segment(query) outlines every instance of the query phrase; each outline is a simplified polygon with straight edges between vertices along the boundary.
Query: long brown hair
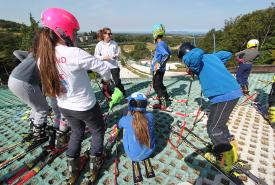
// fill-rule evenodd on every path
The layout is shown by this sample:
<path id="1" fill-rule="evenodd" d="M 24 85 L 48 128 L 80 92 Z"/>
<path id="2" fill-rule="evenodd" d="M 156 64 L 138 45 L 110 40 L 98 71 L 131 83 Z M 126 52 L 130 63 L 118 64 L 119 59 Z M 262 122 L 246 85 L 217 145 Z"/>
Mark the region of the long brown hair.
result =
<path id="1" fill-rule="evenodd" d="M 133 120 L 132 125 L 134 129 L 135 133 L 136 136 L 140 144 L 147 146 L 149 149 L 150 147 L 150 138 L 148 126 L 148 122 L 146 118 L 142 112 L 138 111 L 134 111 L 133 114 Z"/>
<path id="2" fill-rule="evenodd" d="M 106 27 L 102 28 L 102 29 L 98 31 L 97 36 L 97 40 L 99 41 L 104 40 L 104 36 L 103 35 L 108 31 L 112 32 L 111 31 L 111 29 L 107 27 Z"/>
<path id="3" fill-rule="evenodd" d="M 39 35 L 39 40 L 37 48 L 37 49 L 35 54 L 37 62 L 39 58 L 39 67 L 41 78 L 42 85 L 44 94 L 47 96 L 54 97 L 60 94 L 61 92 L 61 84 L 60 82 L 58 70 L 56 66 L 56 62 L 55 47 L 59 39 L 57 35 L 54 32 L 47 28 L 42 28 L 42 29 Z"/>

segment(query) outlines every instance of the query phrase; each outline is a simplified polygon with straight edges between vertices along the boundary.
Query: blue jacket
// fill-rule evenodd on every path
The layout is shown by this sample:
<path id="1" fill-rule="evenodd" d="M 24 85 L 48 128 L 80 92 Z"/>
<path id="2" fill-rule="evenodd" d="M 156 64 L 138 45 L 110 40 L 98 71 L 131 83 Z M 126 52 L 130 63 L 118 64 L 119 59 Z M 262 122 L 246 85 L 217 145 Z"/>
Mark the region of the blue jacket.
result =
<path id="1" fill-rule="evenodd" d="M 205 54 L 203 50 L 199 48 L 194 48 L 189 52 L 185 55 L 184 55 L 182 59 L 187 66 L 197 75 L 201 85 L 203 93 L 205 97 L 209 98 L 222 95 L 229 94 L 238 90 L 240 90 L 240 86 L 230 72 L 226 68 L 224 65 L 232 56 L 231 52 L 224 51 L 220 51 L 216 53 L 210 54 Z M 241 96 L 241 92 L 238 96 Z"/>
<path id="2" fill-rule="evenodd" d="M 135 135 L 135 132 L 132 125 L 133 117 L 132 115 L 127 115 L 122 117 L 119 121 L 118 126 L 119 128 L 123 128 L 123 143 L 124 149 L 128 157 L 133 161 L 141 161 L 147 158 L 151 155 L 155 148 L 154 128 L 153 115 L 152 113 L 146 112 L 145 115 L 147 119 L 150 138 L 151 143 L 150 144 L 150 148 L 144 145 L 141 145 L 137 139 Z"/>
<path id="3" fill-rule="evenodd" d="M 171 53 L 171 51 L 167 44 L 163 41 L 161 41 L 156 44 L 156 49 L 152 63 L 151 69 L 153 73 L 154 72 L 154 68 L 156 63 L 158 62 L 160 64 L 158 70 L 162 71 L 163 73 L 166 69 L 166 63 L 170 57 Z"/>

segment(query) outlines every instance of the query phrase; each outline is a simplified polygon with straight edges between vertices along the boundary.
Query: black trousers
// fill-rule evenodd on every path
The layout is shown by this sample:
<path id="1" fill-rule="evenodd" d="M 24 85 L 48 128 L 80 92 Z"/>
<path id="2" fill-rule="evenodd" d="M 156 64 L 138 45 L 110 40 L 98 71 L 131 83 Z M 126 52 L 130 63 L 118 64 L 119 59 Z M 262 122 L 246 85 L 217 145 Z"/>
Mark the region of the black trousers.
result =
<path id="1" fill-rule="evenodd" d="M 101 155 L 103 150 L 104 135 L 105 131 L 104 126 L 104 122 L 101 110 L 98 104 L 97 102 L 96 104 L 92 109 L 85 111 L 76 111 L 60 108 L 61 111 L 65 118 L 67 119 L 72 131 L 68 145 L 67 156 L 72 157 L 74 158 L 79 156 L 80 154 L 81 148 L 81 144 L 84 138 L 86 124 L 92 136 L 91 143 L 90 151 L 90 155 L 97 156 Z"/>
<path id="2" fill-rule="evenodd" d="M 210 107 L 210 112 L 209 117 L 207 123 L 207 130 L 209 137 L 214 145 L 216 146 L 221 145 L 230 145 L 230 140 L 232 137 L 226 124 L 228 122 L 229 118 L 230 115 L 237 103 L 239 99 L 240 98 L 229 101 L 212 104 Z"/>
<path id="3" fill-rule="evenodd" d="M 120 68 L 115 68 L 111 69 L 111 71 L 112 77 L 114 81 L 116 87 L 120 89 L 120 90 L 123 94 L 124 95 L 125 95 L 125 91 L 124 87 L 121 82 L 120 75 Z"/>
<path id="4" fill-rule="evenodd" d="M 165 72 L 164 72 L 157 70 L 154 76 L 153 77 L 153 87 L 155 91 L 156 92 L 158 97 L 163 97 L 167 99 L 168 97 L 169 99 L 169 96 L 167 92 L 166 88 L 163 83 L 163 79 Z"/>

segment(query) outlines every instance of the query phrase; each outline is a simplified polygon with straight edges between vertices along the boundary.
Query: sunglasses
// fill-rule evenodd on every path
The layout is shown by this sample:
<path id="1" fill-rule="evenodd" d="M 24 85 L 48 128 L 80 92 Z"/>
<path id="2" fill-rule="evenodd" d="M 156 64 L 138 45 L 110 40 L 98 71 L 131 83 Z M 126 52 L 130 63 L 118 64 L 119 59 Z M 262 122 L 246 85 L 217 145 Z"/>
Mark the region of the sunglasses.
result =
<path id="1" fill-rule="evenodd" d="M 113 34 L 111 33 L 105 33 L 103 34 L 108 34 L 110 36 Z"/>

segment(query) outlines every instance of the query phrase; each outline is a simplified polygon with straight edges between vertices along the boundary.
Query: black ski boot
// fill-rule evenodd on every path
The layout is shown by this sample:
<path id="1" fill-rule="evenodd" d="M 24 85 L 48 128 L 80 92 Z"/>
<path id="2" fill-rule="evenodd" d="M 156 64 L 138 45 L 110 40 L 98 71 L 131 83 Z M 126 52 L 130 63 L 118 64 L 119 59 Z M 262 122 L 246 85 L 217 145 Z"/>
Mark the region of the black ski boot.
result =
<path id="1" fill-rule="evenodd" d="M 46 132 L 46 128 L 47 128 L 46 124 L 42 126 L 39 126 L 33 125 L 33 138 L 32 143 L 39 143 L 43 141 L 48 140 L 48 137 Z"/>
<path id="2" fill-rule="evenodd" d="M 248 85 L 241 85 L 241 88 L 244 95 L 248 96 L 249 94 Z"/>
<path id="3" fill-rule="evenodd" d="M 162 106 L 160 108 L 161 110 L 169 112 L 172 112 L 173 110 L 171 106 L 171 101 L 170 101 L 167 99 L 163 97 L 161 97 L 160 102 L 161 100 L 161 104 Z"/>
<path id="4" fill-rule="evenodd" d="M 30 123 L 28 132 L 20 134 L 22 138 L 22 142 L 28 142 L 32 140 L 33 138 L 33 131 L 32 133 L 33 129 L 33 124 L 34 126 L 33 121 L 33 119 L 29 119 L 29 121 Z"/>
<path id="5" fill-rule="evenodd" d="M 56 129 L 55 128 L 51 126 L 52 127 L 48 127 L 49 139 L 49 145 L 47 147 L 50 149 L 54 149 L 55 147 L 56 133 Z"/>

